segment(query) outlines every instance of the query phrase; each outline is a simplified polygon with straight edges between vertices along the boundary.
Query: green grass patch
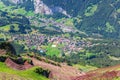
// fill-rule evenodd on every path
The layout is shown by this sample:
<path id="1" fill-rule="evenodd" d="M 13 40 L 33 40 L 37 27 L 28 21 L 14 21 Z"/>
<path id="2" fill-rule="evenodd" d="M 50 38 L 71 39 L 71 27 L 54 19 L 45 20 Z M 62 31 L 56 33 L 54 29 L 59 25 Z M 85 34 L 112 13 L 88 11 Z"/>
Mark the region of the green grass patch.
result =
<path id="1" fill-rule="evenodd" d="M 0 30 L 6 31 L 6 32 L 10 31 L 10 30 L 13 25 L 13 30 L 15 31 L 19 31 L 19 25 L 17 24 L 12 24 L 8 25 L 2 26 L 1 25 Z"/>
<path id="2" fill-rule="evenodd" d="M 46 78 L 41 75 L 38 74 L 33 71 L 38 67 L 36 67 L 23 71 L 14 70 L 6 66 L 4 63 L 0 62 L 0 72 L 2 72 L 13 75 L 19 76 L 27 79 L 28 77 L 28 79 L 39 80 L 50 80 Z"/>
<path id="3" fill-rule="evenodd" d="M 64 24 L 67 26 L 74 26 L 73 19 L 69 18 L 70 19 L 66 19 Z"/>
<path id="4" fill-rule="evenodd" d="M 26 14 L 26 16 L 34 16 L 35 15 L 33 11 L 28 11 Z"/>
<path id="5" fill-rule="evenodd" d="M 1 30 L 8 32 L 10 30 L 10 26 L 12 25 L 4 25 L 6 26 L 1 26 L 0 29 Z"/>
<path id="6" fill-rule="evenodd" d="M 117 9 L 117 13 L 120 13 L 120 9 Z"/>
<path id="7" fill-rule="evenodd" d="M 86 65 L 84 66 L 79 64 L 75 64 L 72 66 L 82 71 L 86 72 L 97 69 L 97 67 Z"/>
<path id="8" fill-rule="evenodd" d="M 0 33 L 0 38 L 4 38 L 4 34 Z"/>
<path id="9" fill-rule="evenodd" d="M 95 56 L 95 54 L 94 53 L 86 52 L 86 57 L 89 58 Z"/>
<path id="10" fill-rule="evenodd" d="M 49 45 L 45 47 L 47 51 L 46 54 L 50 56 L 60 56 L 58 55 L 62 52 L 58 49 L 58 46 L 54 47 L 54 45 L 52 44 L 47 44 Z"/>
<path id="11" fill-rule="evenodd" d="M 112 80 L 120 80 L 120 77 L 117 77 Z"/>
<path id="12" fill-rule="evenodd" d="M 24 8 L 21 8 L 13 10 L 13 14 L 14 13 L 25 15 L 27 13 L 25 9 Z"/>
<path id="13" fill-rule="evenodd" d="M 13 24 L 14 28 L 15 31 L 19 31 L 19 25 L 17 24 Z"/>
<path id="14" fill-rule="evenodd" d="M 4 6 L 3 2 L 0 2 L 0 9 L 1 9 L 5 8 L 5 4 Z"/>
<path id="15" fill-rule="evenodd" d="M 94 14 L 96 11 L 98 7 L 98 5 L 93 5 L 91 6 L 90 6 L 86 9 L 85 14 L 85 16 L 90 16 L 94 15 Z"/>
<path id="16" fill-rule="evenodd" d="M 115 32 L 115 30 L 114 26 L 113 26 L 108 22 L 106 22 L 106 32 L 111 32 L 109 33 Z"/>

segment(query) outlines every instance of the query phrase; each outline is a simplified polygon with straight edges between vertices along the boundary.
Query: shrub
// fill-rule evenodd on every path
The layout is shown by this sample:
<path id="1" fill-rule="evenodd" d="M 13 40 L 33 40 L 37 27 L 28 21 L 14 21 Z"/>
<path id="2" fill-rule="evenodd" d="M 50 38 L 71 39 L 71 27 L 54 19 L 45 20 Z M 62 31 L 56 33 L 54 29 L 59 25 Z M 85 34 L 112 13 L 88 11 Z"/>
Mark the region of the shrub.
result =
<path id="1" fill-rule="evenodd" d="M 39 67 L 35 69 L 35 73 L 37 73 L 44 76 L 48 78 L 50 73 L 50 71 L 46 69 L 46 70 L 40 67 Z"/>

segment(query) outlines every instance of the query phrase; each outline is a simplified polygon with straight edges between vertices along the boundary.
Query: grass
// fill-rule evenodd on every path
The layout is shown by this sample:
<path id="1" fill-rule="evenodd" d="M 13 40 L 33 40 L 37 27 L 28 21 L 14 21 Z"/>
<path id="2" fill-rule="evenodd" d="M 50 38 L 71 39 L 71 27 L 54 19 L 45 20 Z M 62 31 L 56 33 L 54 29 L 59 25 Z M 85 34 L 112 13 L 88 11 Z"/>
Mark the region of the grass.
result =
<path id="1" fill-rule="evenodd" d="M 91 6 L 90 6 L 86 9 L 85 14 L 85 16 L 90 16 L 94 15 L 94 14 L 96 11 L 98 7 L 98 5 L 93 5 Z"/>
<path id="2" fill-rule="evenodd" d="M 26 14 L 26 16 L 34 16 L 34 12 L 32 11 L 28 11 Z"/>
<path id="3" fill-rule="evenodd" d="M 18 24 L 11 24 L 9 25 L 1 26 L 0 29 L 1 30 L 8 32 L 11 28 L 11 26 L 14 26 L 14 30 L 17 31 L 19 31 L 19 27 Z"/>
<path id="4" fill-rule="evenodd" d="M 46 54 L 50 56 L 60 56 L 58 55 L 62 52 L 58 49 L 58 46 L 54 47 L 52 47 L 52 44 L 48 44 L 48 45 L 43 47 L 47 50 Z"/>
<path id="5" fill-rule="evenodd" d="M 120 9 L 117 9 L 117 13 L 120 13 Z"/>
<path id="6" fill-rule="evenodd" d="M 115 32 L 114 26 L 113 26 L 108 22 L 106 22 L 106 32 L 111 32 L 109 33 Z"/>
<path id="7" fill-rule="evenodd" d="M 24 8 L 21 8 L 13 10 L 13 14 L 14 13 L 25 15 L 27 13 Z"/>
<path id="8" fill-rule="evenodd" d="M 41 75 L 38 74 L 33 71 L 38 67 L 34 67 L 30 69 L 22 71 L 14 70 L 6 66 L 4 63 L 0 62 L 0 73 L 5 73 L 18 76 L 22 77 L 26 79 L 39 80 L 50 80 L 46 78 Z"/>
<path id="9" fill-rule="evenodd" d="M 67 26 L 74 26 L 73 19 L 69 19 L 71 18 L 67 19 L 66 19 L 64 24 Z"/>
<path id="10" fill-rule="evenodd" d="M 4 6 L 3 2 L 0 2 L 0 9 L 5 8 L 5 4 Z"/>
<path id="11" fill-rule="evenodd" d="M 13 24 L 14 28 L 15 31 L 19 31 L 19 27 L 18 24 Z"/>
<path id="12" fill-rule="evenodd" d="M 4 34 L 0 33 L 0 38 L 4 38 Z"/>
<path id="13" fill-rule="evenodd" d="M 34 16 L 34 12 L 30 11 L 28 12 L 23 8 L 15 9 L 14 7 L 16 6 L 4 6 L 6 5 L 2 2 L 0 2 L 0 8 L 2 11 L 6 11 L 11 13 L 12 12 L 13 13 L 20 14 L 28 16 Z"/>
<path id="14" fill-rule="evenodd" d="M 1 30 L 8 32 L 10 30 L 10 26 L 12 25 L 8 25 L 0 27 L 0 31 Z"/>
<path id="15" fill-rule="evenodd" d="M 116 77 L 118 78 L 114 78 L 113 80 L 120 80 L 120 77 Z"/>
<path id="16" fill-rule="evenodd" d="M 72 66 L 85 72 L 86 72 L 97 69 L 96 67 L 87 65 L 84 66 L 79 64 L 76 64 Z"/>

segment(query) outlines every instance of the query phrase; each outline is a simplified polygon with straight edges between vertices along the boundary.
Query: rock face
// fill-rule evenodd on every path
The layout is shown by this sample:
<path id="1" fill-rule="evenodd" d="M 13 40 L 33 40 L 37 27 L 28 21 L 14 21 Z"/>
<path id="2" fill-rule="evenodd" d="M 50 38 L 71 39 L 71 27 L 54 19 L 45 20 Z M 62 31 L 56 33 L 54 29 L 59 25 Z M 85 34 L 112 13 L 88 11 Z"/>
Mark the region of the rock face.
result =
<path id="1" fill-rule="evenodd" d="M 72 17 L 66 12 L 68 11 L 66 11 L 61 7 L 55 6 L 57 7 L 53 7 L 52 10 L 54 13 L 60 13 L 65 15 L 69 17 Z"/>
<path id="2" fill-rule="evenodd" d="M 18 4 L 23 3 L 23 0 L 8 0 L 11 2 L 15 4 Z"/>
<path id="3" fill-rule="evenodd" d="M 56 13 L 60 13 L 69 17 L 70 17 L 65 10 L 61 7 L 49 5 L 44 2 L 42 1 L 44 0 L 0 0 L 1 1 L 5 3 L 6 5 L 10 5 L 10 4 L 19 6 L 24 8 L 28 11 L 29 10 L 33 10 L 36 14 L 41 13 L 39 14 L 52 15 Z"/>
<path id="4" fill-rule="evenodd" d="M 49 6 L 41 0 L 34 0 L 34 7 L 35 11 L 34 9 L 35 13 L 39 13 L 48 15 L 52 15 L 56 13 L 60 13 L 66 16 L 70 17 L 71 16 L 67 14 L 67 10 L 66 12 L 62 7 L 58 6 L 54 6 L 50 5 Z"/>
<path id="5" fill-rule="evenodd" d="M 24 2 L 24 0 L 0 0 L 3 1 L 6 5 L 8 3 L 18 5 L 16 4 L 20 4 Z"/>
<path id="6" fill-rule="evenodd" d="M 44 14 L 51 15 L 53 14 L 52 9 L 50 9 L 47 5 L 42 2 L 44 1 L 38 0 L 34 0 L 34 5 L 35 13 L 40 13 Z"/>

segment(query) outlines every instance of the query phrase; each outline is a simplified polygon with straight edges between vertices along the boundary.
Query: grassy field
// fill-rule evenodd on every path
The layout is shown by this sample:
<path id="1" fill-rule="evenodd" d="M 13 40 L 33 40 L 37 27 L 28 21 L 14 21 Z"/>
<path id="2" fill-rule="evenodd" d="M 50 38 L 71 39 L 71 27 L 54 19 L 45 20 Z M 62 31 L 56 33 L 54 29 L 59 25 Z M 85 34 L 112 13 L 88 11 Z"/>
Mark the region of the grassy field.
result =
<path id="1" fill-rule="evenodd" d="M 77 64 L 72 66 L 85 72 L 86 72 L 97 69 L 96 67 L 87 65 L 85 66 L 79 65 L 81 64 Z"/>
<path id="2" fill-rule="evenodd" d="M 50 56 L 60 56 L 58 55 L 62 52 L 58 49 L 60 47 L 56 45 L 55 47 L 51 47 L 54 45 L 50 44 L 46 45 L 48 46 L 41 46 L 48 51 L 45 53 Z"/>
<path id="3" fill-rule="evenodd" d="M 5 78 L 8 78 L 11 79 L 11 78 L 16 78 L 11 80 L 21 80 L 22 79 L 22 80 L 50 80 L 34 72 L 35 69 L 36 69 L 36 67 L 32 68 L 28 70 L 25 70 L 25 71 L 18 71 L 18 70 L 14 70 L 6 66 L 4 63 L 0 62 L 0 74 L 2 74 L 2 75 L 4 76 L 5 79 L 4 80 L 6 79 L 6 80 L 9 80 Z M 9 74 L 9 75 L 3 75 L 3 72 L 4 74 Z M 20 78 L 20 79 L 17 79 L 17 78 Z M 1 76 L 0 77 L 1 78 Z M 17 77 L 16 77 L 17 76 Z M 1 80 L 1 79 L 0 79 Z M 3 79 L 2 80 L 3 80 Z"/>

